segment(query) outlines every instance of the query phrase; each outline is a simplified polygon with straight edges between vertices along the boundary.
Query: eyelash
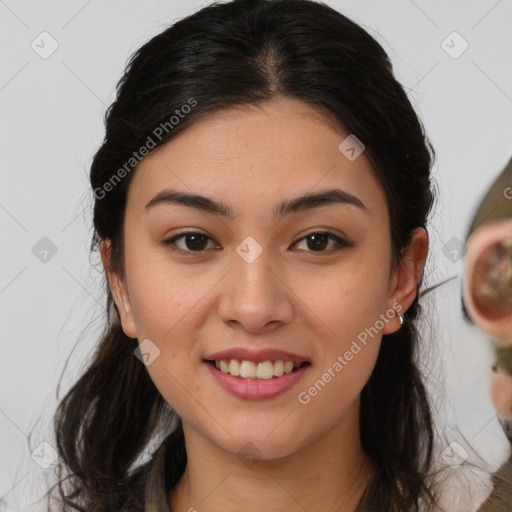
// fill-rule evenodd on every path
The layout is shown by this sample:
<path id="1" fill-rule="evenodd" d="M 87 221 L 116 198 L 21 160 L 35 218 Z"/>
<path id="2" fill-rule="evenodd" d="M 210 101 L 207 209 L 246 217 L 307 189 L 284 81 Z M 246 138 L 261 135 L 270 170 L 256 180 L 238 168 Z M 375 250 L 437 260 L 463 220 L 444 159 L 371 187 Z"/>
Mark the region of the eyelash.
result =
<path id="1" fill-rule="evenodd" d="M 336 252 L 346 247 L 352 247 L 355 245 L 330 232 L 324 231 L 314 231 L 305 235 L 294 243 L 293 246 L 312 235 L 325 235 L 336 242 L 339 245 L 333 249 L 328 250 L 316 251 L 309 250 L 308 252 L 315 254 L 320 254 L 325 253 L 329 254 L 333 252 Z M 185 231 L 161 242 L 163 245 L 180 254 L 187 255 L 204 253 L 205 250 L 198 251 L 184 250 L 178 248 L 175 244 L 176 241 L 188 235 L 199 235 L 212 240 L 210 237 L 203 233 L 194 231 Z"/>

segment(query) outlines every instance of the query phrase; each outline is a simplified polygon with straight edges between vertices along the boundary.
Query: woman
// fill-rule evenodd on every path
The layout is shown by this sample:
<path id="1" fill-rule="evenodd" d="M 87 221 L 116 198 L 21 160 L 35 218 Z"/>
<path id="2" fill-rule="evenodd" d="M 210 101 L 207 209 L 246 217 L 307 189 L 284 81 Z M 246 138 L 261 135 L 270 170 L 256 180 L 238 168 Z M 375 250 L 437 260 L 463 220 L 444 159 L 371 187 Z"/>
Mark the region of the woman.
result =
<path id="1" fill-rule="evenodd" d="M 429 400 L 416 361 L 420 307 L 418 299 L 428 248 L 427 222 L 434 198 L 430 173 L 434 152 L 384 50 L 366 31 L 328 6 L 308 0 L 239 0 L 211 5 L 174 24 L 141 47 L 131 59 L 106 116 L 106 136 L 91 165 L 91 184 L 95 196 L 93 248 L 99 247 L 106 275 L 108 325 L 88 368 L 61 402 L 55 420 L 59 453 L 70 478 L 59 483 L 61 503 L 79 510 L 138 510 L 181 511 L 278 510 L 395 511 L 434 510 L 437 492 L 430 480 L 434 436 Z M 150 461 L 140 461 L 146 450 L 154 453 Z"/>

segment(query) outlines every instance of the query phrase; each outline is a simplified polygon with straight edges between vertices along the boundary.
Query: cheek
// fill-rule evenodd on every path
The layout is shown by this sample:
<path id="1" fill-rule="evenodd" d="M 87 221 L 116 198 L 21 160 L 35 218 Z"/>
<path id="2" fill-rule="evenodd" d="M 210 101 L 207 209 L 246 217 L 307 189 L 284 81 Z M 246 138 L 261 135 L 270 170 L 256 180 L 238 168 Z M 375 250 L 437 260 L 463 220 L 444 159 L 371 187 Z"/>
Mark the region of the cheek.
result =
<path id="1" fill-rule="evenodd" d="M 395 318 L 395 310 L 385 311 L 387 295 L 388 275 L 383 271 L 382 264 L 378 265 L 369 259 L 359 259 L 358 265 L 342 267 L 328 279 L 316 280 L 311 276 L 304 280 L 301 297 L 310 309 L 308 313 L 310 324 L 316 324 L 315 340 L 311 345 L 317 347 L 314 356 L 318 363 L 300 389 L 298 398 L 299 402 L 319 414 L 326 408 L 331 408 L 341 415 L 358 396 L 371 375 L 377 360 L 384 326 Z"/>
<path id="2" fill-rule="evenodd" d="M 311 367 L 311 372 L 309 376 L 296 391 L 296 399 L 299 405 L 298 409 L 302 417 L 301 426 L 305 436 L 315 435 L 320 431 L 327 431 L 335 425 L 348 414 L 352 416 L 354 421 L 359 421 L 358 410 L 353 407 L 360 395 L 362 390 L 368 381 L 375 366 L 379 351 L 381 338 L 379 334 L 364 343 L 341 331 L 337 337 L 326 340 L 325 349 L 321 357 L 322 362 L 315 367 Z"/>
<path id="3" fill-rule="evenodd" d="M 215 284 L 218 280 L 204 272 L 199 265 L 173 263 L 165 250 L 132 246 L 131 251 L 127 249 L 126 256 L 126 270 L 133 313 L 139 337 L 154 338 L 162 342 L 165 338 L 175 337 L 175 333 L 179 331 L 187 315 L 193 314 L 194 309 L 205 295 Z"/>
<path id="4" fill-rule="evenodd" d="M 181 415 L 191 415 L 191 396 L 198 396 L 198 385 L 196 381 L 197 361 L 200 356 L 197 333 L 201 327 L 197 312 L 203 298 L 212 285 L 199 275 L 197 281 L 182 273 L 170 271 L 171 267 L 168 262 L 147 260 L 145 267 L 150 270 L 139 269 L 132 277 L 130 292 L 134 317 L 140 342 L 148 338 L 158 355 L 147 368 L 149 375 L 166 402 Z"/>
<path id="5" fill-rule="evenodd" d="M 201 328 L 201 321 L 197 313 L 201 307 L 201 301 L 216 282 L 196 271 L 195 275 L 191 275 L 192 265 L 186 270 L 170 263 L 168 258 L 133 251 L 126 258 L 126 265 L 133 316 L 140 344 L 145 342 L 154 355 L 147 367 L 148 373 L 165 400 L 178 411 L 188 407 L 184 391 L 194 394 L 196 385 L 194 377 L 195 366 L 200 355 L 196 332 Z"/>
<path id="6" fill-rule="evenodd" d="M 309 316 L 310 320 L 318 325 L 320 334 L 327 339 L 322 348 L 331 357 L 333 351 L 347 350 L 355 338 L 365 339 L 365 333 L 378 331 L 382 331 L 384 325 L 380 315 L 385 313 L 389 281 L 389 276 L 382 262 L 369 253 L 362 254 L 360 251 L 357 256 L 347 260 L 340 265 L 327 270 L 318 269 L 304 274 L 293 286 L 294 291 L 304 305 L 304 314 Z M 384 320 L 388 322 L 393 319 L 395 314 L 393 309 Z"/>
<path id="7" fill-rule="evenodd" d="M 138 285 L 133 287 L 132 298 L 132 305 L 135 322 L 139 333 L 147 337 L 154 337 L 162 340 L 174 334 L 179 328 L 185 316 L 192 313 L 194 306 L 198 304 L 205 291 L 202 286 L 190 286 L 189 282 L 182 282 L 178 279 L 163 278 L 153 281 L 149 279 L 141 281 Z"/>

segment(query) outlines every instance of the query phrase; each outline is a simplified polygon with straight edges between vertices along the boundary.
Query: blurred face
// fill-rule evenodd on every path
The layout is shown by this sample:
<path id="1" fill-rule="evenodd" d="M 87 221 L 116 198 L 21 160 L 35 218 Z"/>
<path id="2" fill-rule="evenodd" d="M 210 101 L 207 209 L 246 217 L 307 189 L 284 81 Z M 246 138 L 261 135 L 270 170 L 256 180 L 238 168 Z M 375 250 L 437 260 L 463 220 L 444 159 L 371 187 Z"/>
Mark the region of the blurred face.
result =
<path id="1" fill-rule="evenodd" d="M 262 108 L 230 109 L 209 115 L 142 160 L 130 184 L 125 215 L 125 282 L 114 277 L 114 294 L 126 335 L 138 338 L 150 377 L 168 404 L 181 416 L 184 429 L 233 454 L 250 441 L 265 459 L 284 456 L 308 445 L 344 421 L 357 410 L 359 395 L 375 365 L 382 334 L 397 331 L 395 274 L 391 272 L 390 225 L 385 195 L 360 147 L 349 139 L 339 148 L 347 136 L 307 104 L 289 98 L 265 103 Z"/>
<path id="2" fill-rule="evenodd" d="M 463 288 L 465 303 L 474 322 L 487 333 L 491 335 L 501 348 L 510 347 L 512 341 L 512 219 L 507 217 L 482 224 L 472 232 L 468 239 L 465 259 Z M 506 433 L 512 441 L 512 376 L 506 368 L 502 368 L 502 363 L 507 360 L 505 356 L 499 356 L 504 357 L 504 361 L 494 361 L 499 364 L 497 371 L 491 373 L 490 394 L 498 415 L 506 429 Z"/>

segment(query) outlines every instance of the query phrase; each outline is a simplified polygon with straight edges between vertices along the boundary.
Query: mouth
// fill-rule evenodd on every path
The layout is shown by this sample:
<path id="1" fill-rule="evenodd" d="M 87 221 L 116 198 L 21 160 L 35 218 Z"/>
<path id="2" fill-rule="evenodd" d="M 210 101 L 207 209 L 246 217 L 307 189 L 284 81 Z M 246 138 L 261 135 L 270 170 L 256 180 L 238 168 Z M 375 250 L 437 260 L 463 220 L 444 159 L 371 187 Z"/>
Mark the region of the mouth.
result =
<path id="1" fill-rule="evenodd" d="M 212 366 L 216 370 L 223 373 L 242 380 L 265 381 L 279 379 L 284 375 L 294 373 L 306 366 L 310 366 L 311 362 L 307 361 L 271 360 L 256 362 L 245 360 L 234 359 L 214 360 L 206 359 L 202 361 Z"/>
<path id="2" fill-rule="evenodd" d="M 259 362 L 241 359 L 204 359 L 203 362 L 208 372 L 216 383 L 228 393 L 241 400 L 266 400 L 273 399 L 290 391 L 308 373 L 308 368 L 312 365 L 310 361 L 305 361 L 302 357 L 297 357 L 298 361 L 278 359 L 261 360 L 261 356 Z"/>

